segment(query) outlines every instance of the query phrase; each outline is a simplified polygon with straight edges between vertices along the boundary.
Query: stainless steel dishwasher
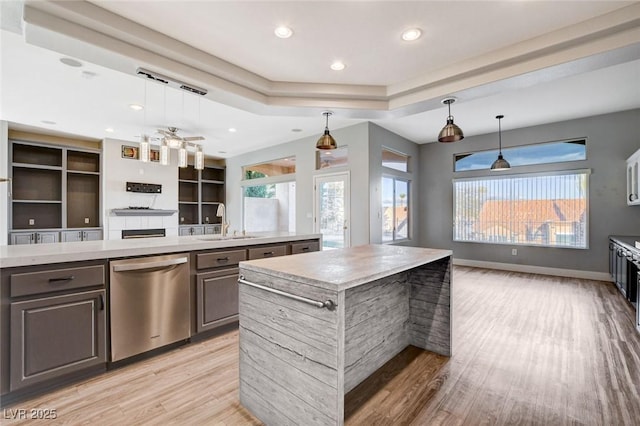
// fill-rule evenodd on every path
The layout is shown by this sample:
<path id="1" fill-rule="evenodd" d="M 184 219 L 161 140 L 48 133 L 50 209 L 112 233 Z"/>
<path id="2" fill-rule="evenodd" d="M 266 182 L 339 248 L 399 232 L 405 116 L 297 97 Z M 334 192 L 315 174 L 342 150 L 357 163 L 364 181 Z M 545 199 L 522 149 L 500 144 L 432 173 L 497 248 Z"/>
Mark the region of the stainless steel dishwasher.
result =
<path id="1" fill-rule="evenodd" d="M 189 338 L 191 325 L 190 314 L 189 254 L 177 254 L 110 261 L 110 314 L 111 336 L 111 361 L 116 361 L 172 343 Z"/>

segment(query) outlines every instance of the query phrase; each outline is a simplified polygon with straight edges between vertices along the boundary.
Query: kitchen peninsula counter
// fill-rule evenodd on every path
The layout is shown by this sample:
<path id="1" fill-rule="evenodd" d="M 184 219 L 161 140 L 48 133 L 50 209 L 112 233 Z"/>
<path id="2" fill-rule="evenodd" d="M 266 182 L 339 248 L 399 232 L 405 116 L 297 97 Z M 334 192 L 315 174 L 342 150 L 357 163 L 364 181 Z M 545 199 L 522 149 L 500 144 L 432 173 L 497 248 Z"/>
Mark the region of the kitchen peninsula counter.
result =
<path id="1" fill-rule="evenodd" d="M 135 239 L 89 241 L 26 245 L 12 245 L 0 246 L 0 268 L 36 265 L 102 259 L 184 252 L 213 249 L 297 241 L 305 239 L 319 239 L 321 234 L 265 233 L 260 234 L 256 233 L 246 237 L 222 237 L 211 235 L 163 237 Z"/>
<path id="2" fill-rule="evenodd" d="M 451 251 L 386 245 L 367 245 L 345 249 L 310 253 L 281 258 L 263 259 L 240 263 L 240 402 L 266 424 L 344 424 L 344 395 L 410 344 L 415 346 L 451 357 Z"/>

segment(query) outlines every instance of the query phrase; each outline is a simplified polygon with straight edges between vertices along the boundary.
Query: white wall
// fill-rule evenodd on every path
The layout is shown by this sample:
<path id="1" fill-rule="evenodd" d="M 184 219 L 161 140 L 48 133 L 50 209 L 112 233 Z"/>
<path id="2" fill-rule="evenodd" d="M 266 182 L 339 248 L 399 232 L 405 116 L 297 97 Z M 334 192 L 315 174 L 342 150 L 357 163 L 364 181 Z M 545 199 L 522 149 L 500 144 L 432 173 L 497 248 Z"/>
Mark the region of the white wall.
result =
<path id="1" fill-rule="evenodd" d="M 177 152 L 172 149 L 170 165 L 164 166 L 154 162 L 144 163 L 138 160 L 122 158 L 121 153 L 121 145 L 137 146 L 137 143 L 128 142 L 115 139 L 104 139 L 103 144 L 103 222 L 105 239 L 119 239 L 123 229 L 165 228 L 167 235 L 178 235 L 178 213 L 171 216 L 136 216 L 126 217 L 113 215 L 110 210 L 120 208 L 145 206 L 157 209 L 178 210 L 178 179 Z M 126 192 L 126 182 L 135 182 L 157 184 L 162 185 L 162 193 L 157 195 Z"/>
<path id="2" fill-rule="evenodd" d="M 0 245 L 8 245 L 8 191 L 10 186 L 10 182 L 0 183 Z M 0 161 L 0 178 L 7 178 L 9 174 L 8 166 L 9 162 L 8 155 L 8 125 L 7 121 L 0 121 L 0 152 L 2 155 Z"/>
<path id="3" fill-rule="evenodd" d="M 242 229 L 241 213 L 242 199 L 241 185 L 242 177 L 242 166 L 254 164 L 295 155 L 296 159 L 296 233 L 314 233 L 313 218 L 313 175 L 349 170 L 351 175 L 351 216 L 352 230 L 351 239 L 352 245 L 368 244 L 369 240 L 369 173 L 368 122 L 331 131 L 339 146 L 347 145 L 349 152 L 349 166 L 315 171 L 316 140 L 321 135 L 301 139 L 227 159 L 226 181 L 227 219 L 230 223 L 229 232 Z"/>

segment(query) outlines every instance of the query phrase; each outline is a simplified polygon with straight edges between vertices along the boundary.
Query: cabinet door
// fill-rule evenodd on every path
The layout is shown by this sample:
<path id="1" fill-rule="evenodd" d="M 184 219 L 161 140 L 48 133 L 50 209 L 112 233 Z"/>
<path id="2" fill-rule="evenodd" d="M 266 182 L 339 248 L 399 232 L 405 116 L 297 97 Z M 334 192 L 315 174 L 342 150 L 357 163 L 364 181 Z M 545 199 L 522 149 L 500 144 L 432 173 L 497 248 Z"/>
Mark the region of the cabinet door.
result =
<path id="1" fill-rule="evenodd" d="M 11 367 L 10 376 L 10 387 L 11 391 L 93 366 L 106 363 L 105 294 L 104 289 L 67 295 L 50 297 L 11 303 L 10 308 L 11 315 L 10 324 L 11 333 L 10 360 Z"/>
<path id="2" fill-rule="evenodd" d="M 205 225 L 204 228 L 204 233 L 208 235 L 217 234 L 221 234 L 221 225 Z"/>
<path id="3" fill-rule="evenodd" d="M 11 233 L 11 244 L 14 245 L 29 244 L 33 244 L 36 242 L 35 239 L 35 233 Z"/>
<path id="4" fill-rule="evenodd" d="M 102 240 L 103 238 L 102 230 L 85 230 L 87 231 L 83 231 L 83 240 L 86 241 L 95 241 Z"/>
<path id="5" fill-rule="evenodd" d="M 59 242 L 59 233 L 57 232 L 37 232 L 36 235 L 36 240 L 38 244 L 47 243 L 55 243 Z"/>
<path id="6" fill-rule="evenodd" d="M 204 227 L 202 226 L 193 226 L 192 229 L 192 235 L 204 235 Z"/>
<path id="7" fill-rule="evenodd" d="M 191 235 L 191 227 L 180 227 L 179 230 L 179 236 L 186 236 Z"/>
<path id="8" fill-rule="evenodd" d="M 71 242 L 82 241 L 82 231 L 62 231 L 61 234 L 61 238 L 62 242 Z"/>
<path id="9" fill-rule="evenodd" d="M 237 320 L 238 314 L 238 274 L 239 270 L 235 268 L 200 274 L 196 274 L 197 289 L 197 307 L 196 309 L 197 319 L 196 332 L 200 332 L 216 328 L 217 327 Z"/>

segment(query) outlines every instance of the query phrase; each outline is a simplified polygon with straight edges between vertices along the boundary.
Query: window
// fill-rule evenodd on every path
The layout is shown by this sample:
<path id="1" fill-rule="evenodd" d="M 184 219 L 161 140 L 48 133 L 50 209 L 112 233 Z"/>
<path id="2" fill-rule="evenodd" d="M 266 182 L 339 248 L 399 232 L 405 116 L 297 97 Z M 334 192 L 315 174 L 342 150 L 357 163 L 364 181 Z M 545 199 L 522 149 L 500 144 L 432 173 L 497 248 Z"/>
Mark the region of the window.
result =
<path id="1" fill-rule="evenodd" d="M 295 182 L 280 182 L 270 184 L 249 186 L 243 187 L 243 229 L 247 232 L 295 232 Z"/>
<path id="2" fill-rule="evenodd" d="M 277 176 L 292 174 L 296 172 L 296 160 L 295 156 L 293 156 L 247 166 L 243 166 L 243 178 L 246 180 Z"/>
<path id="3" fill-rule="evenodd" d="M 346 166 L 348 163 L 348 150 L 347 146 L 342 146 L 332 150 L 316 150 L 316 169 L 318 170 L 322 169 L 342 166 Z"/>
<path id="4" fill-rule="evenodd" d="M 410 200 L 409 193 L 409 181 L 391 177 L 382 177 L 382 241 L 386 242 L 409 239 L 409 206 Z"/>
<path id="5" fill-rule="evenodd" d="M 584 139 L 566 141 L 543 143 L 507 148 L 502 148 L 502 153 L 512 167 L 529 165 L 542 164 L 582 160 L 586 160 L 586 140 Z M 498 155 L 498 150 L 490 150 L 471 153 L 454 154 L 454 171 L 488 170 Z"/>
<path id="6" fill-rule="evenodd" d="M 453 181 L 454 199 L 454 241 L 515 244 L 538 246 L 582 248 L 588 248 L 588 170 L 461 179 Z"/>
<path id="7" fill-rule="evenodd" d="M 382 166 L 403 172 L 409 172 L 409 156 L 398 152 L 383 148 L 382 153 Z"/>

